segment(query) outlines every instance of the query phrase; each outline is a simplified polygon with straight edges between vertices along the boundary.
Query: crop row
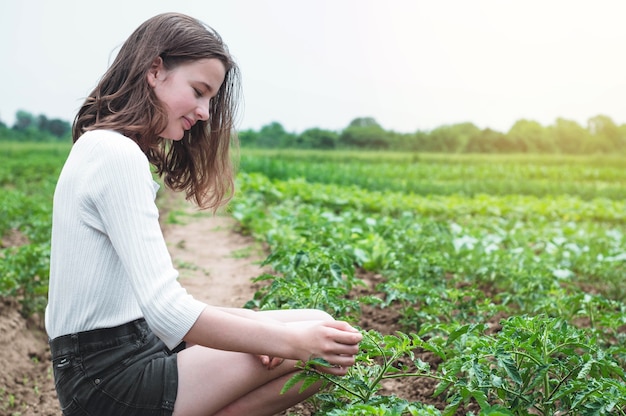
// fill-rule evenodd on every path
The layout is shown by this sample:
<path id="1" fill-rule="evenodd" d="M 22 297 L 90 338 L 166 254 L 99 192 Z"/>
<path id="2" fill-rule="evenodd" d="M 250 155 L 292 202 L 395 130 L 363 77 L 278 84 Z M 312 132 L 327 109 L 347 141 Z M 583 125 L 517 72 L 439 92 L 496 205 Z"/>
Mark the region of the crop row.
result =
<path id="1" fill-rule="evenodd" d="M 46 303 L 48 286 L 52 198 L 55 184 L 69 147 L 56 144 L 32 144 L 4 143 L 0 153 L 0 210 L 1 214 L 0 219 L 0 298 L 11 298 L 20 301 L 23 315 L 41 314 Z"/>
<path id="2" fill-rule="evenodd" d="M 305 370 L 284 387 L 291 389 L 320 379 L 328 385 L 325 394 L 318 395 L 317 410 L 327 415 L 448 415 L 479 411 L 484 415 L 569 414 L 626 414 L 626 292 L 622 285 L 626 267 L 626 174 L 616 158 L 442 156 L 401 154 L 294 152 L 274 154 L 246 150 L 242 156 L 238 195 L 229 208 L 243 230 L 266 242 L 271 252 L 266 261 L 276 272 L 257 277 L 264 284 L 247 306 L 259 308 L 315 307 L 358 324 L 365 309 L 374 308 L 395 314 L 398 322 L 386 332 L 362 327 L 365 338 L 356 364 L 345 378 L 328 377 L 314 370 L 325 362 L 302 363 Z M 8 144 L 0 150 L 0 239 L 0 296 L 20 299 L 25 314 L 42 312 L 47 291 L 50 220 L 53 188 L 69 146 Z M 445 404 L 445 409 L 414 400 L 379 394 L 382 381 L 395 378 L 431 380 L 435 396 Z"/>
<path id="3" fill-rule="evenodd" d="M 358 319 L 361 305 L 369 304 L 398 311 L 401 332 L 394 335 L 368 331 L 371 344 L 347 379 L 328 381 L 335 388 L 327 398 L 325 411 L 334 414 L 440 414 L 428 406 L 377 395 L 378 382 L 387 377 L 424 377 L 438 380 L 437 392 L 448 404 L 444 414 L 451 414 L 476 402 L 484 414 L 526 414 L 530 411 L 546 414 L 567 410 L 574 414 L 587 414 L 584 409 L 595 409 L 596 414 L 623 414 L 626 405 L 624 380 L 626 311 L 622 281 L 626 256 L 624 201 L 561 195 L 543 198 L 514 195 L 467 198 L 459 195 L 424 197 L 389 191 L 373 191 L 353 186 L 312 183 L 304 179 L 272 180 L 262 174 L 240 174 L 240 195 L 231 208 L 244 230 L 267 242 L 272 253 L 267 261 L 280 275 L 259 277 L 269 283 L 249 305 L 264 308 L 289 307 L 317 307 Z M 361 283 L 357 270 L 372 271 L 384 276 L 368 296 L 350 296 Z M 419 350 L 437 355 L 435 362 L 424 363 L 413 355 Z M 403 411 L 387 413 L 392 407 Z"/>
<path id="4" fill-rule="evenodd" d="M 352 152 L 334 153 L 284 151 L 280 152 L 246 150 L 241 157 L 241 169 L 248 173 L 259 172 L 271 178 L 285 180 L 305 177 L 309 182 L 353 186 L 372 191 L 394 191 L 424 195 L 462 195 L 466 197 L 484 194 L 491 195 L 532 195 L 540 197 L 566 194 L 584 199 L 603 198 L 622 200 L 626 199 L 626 180 L 623 169 L 623 157 L 559 157 L 531 156 L 524 158 L 518 156 L 450 155 L 423 155 Z"/>

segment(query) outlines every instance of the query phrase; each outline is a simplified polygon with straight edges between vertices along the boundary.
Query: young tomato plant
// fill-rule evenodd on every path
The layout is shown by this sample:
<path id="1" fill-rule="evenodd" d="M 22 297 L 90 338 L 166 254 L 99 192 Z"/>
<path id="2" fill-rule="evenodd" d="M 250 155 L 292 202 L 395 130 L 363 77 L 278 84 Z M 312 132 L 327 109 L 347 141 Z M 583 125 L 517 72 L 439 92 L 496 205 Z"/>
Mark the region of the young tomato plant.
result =
<path id="1" fill-rule="evenodd" d="M 471 337 L 462 345 L 458 344 L 454 347 L 464 352 L 444 362 L 442 371 L 455 378 L 454 382 L 442 384 L 437 394 L 449 388 L 449 406 L 443 415 L 453 415 L 460 404 L 474 398 L 483 409 L 498 403 L 512 411 L 514 415 L 538 414 L 543 415 L 567 414 L 576 415 L 590 414 L 601 415 L 626 414 L 626 379 L 624 370 L 613 357 L 620 354 L 611 348 L 601 348 L 595 338 L 589 335 L 590 331 L 580 330 L 563 320 L 540 315 L 535 317 L 517 316 L 504 320 L 502 331 L 495 336 Z M 623 347 L 619 347 L 623 356 Z"/>
<path id="2" fill-rule="evenodd" d="M 353 273 L 330 259 L 319 255 L 311 259 L 308 252 L 299 251 L 291 257 L 288 252 L 280 251 L 270 255 L 263 265 L 270 264 L 283 274 L 279 276 L 264 274 L 254 279 L 255 282 L 272 281 L 269 285 L 262 287 L 255 295 L 255 299 L 247 303 L 245 307 L 263 309 L 300 308 L 311 308 L 324 310 L 330 312 L 334 315 L 345 317 L 356 316 L 360 310 L 359 302 L 348 298 L 347 294 L 353 285 L 364 284 L 360 280 L 353 277 Z"/>
<path id="3" fill-rule="evenodd" d="M 440 378 L 431 371 L 430 365 L 415 356 L 414 352 L 423 342 L 416 334 L 408 335 L 398 331 L 395 335 L 383 335 L 376 331 L 370 330 L 363 333 L 364 337 L 355 364 L 344 377 L 333 376 L 319 371 L 320 367 L 328 366 L 328 363 L 320 359 L 314 359 L 302 364 L 302 371 L 293 376 L 284 386 L 283 392 L 292 388 L 301 382 L 301 390 L 320 380 L 328 388 L 328 393 L 318 395 L 324 414 L 343 415 L 436 415 L 440 414 L 436 408 L 418 403 L 412 403 L 394 396 L 383 396 L 377 395 L 382 386 L 382 382 L 387 379 L 423 377 Z"/>

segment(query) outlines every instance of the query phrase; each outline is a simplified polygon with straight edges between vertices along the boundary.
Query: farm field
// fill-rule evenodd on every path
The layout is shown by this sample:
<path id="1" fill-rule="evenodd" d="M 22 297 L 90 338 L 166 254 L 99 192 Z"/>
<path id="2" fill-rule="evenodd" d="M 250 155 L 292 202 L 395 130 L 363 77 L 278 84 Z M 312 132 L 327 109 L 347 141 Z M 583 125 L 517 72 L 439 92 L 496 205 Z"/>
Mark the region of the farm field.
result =
<path id="1" fill-rule="evenodd" d="M 447 155 L 349 152 L 265 151 L 241 149 L 238 194 L 227 210 L 238 222 L 239 231 L 260 240 L 269 250 L 265 263 L 275 271 L 256 278 L 260 288 L 247 305 L 256 308 L 316 307 L 358 325 L 366 335 L 357 364 L 344 379 L 328 378 L 327 390 L 308 406 L 307 412 L 329 415 L 423 415 L 483 414 L 487 415 L 626 414 L 626 163 L 622 156 Z M 39 324 L 46 297 L 51 203 L 54 184 L 70 146 L 64 145 L 2 143 L 0 149 L 0 240 L 0 297 Z M 11 414 L 11 392 L 0 385 L 0 413 Z M 312 382 L 322 376 L 308 370 L 292 382 Z"/>

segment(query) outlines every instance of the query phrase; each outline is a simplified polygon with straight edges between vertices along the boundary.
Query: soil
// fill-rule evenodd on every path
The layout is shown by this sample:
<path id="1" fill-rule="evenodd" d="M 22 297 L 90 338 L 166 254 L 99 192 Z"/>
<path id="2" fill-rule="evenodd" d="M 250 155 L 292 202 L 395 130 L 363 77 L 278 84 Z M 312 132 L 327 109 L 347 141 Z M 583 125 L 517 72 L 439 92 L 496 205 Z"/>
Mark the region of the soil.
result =
<path id="1" fill-rule="evenodd" d="M 162 224 L 165 237 L 175 266 L 180 272 L 180 281 L 196 298 L 214 305 L 241 307 L 252 298 L 259 286 L 250 280 L 263 273 L 260 263 L 267 256 L 263 246 L 252 239 L 237 232 L 235 221 L 227 216 L 193 213 L 189 206 L 185 205 L 181 208 L 191 215 L 175 216 L 183 222 Z M 0 347 L 3 352 L 0 357 L 0 416 L 61 415 L 56 397 L 50 363 L 50 355 L 41 317 L 36 317 L 26 320 L 19 314 L 19 304 L 12 300 L 4 300 L 0 305 Z M 386 383 L 379 394 L 394 395 L 410 400 L 433 404 L 442 410 L 445 404 L 430 397 L 435 387 L 434 383 L 421 379 L 400 379 L 394 382 Z M 383 310 L 363 305 L 363 316 L 360 326 L 367 329 L 375 329 L 383 333 L 392 333 L 396 330 L 399 314 L 389 308 Z M 305 403 L 289 410 L 292 414 L 311 415 L 311 406 Z M 363 274 L 362 278 L 372 286 L 381 276 Z M 12 235 L 8 240 L 17 246 L 21 240 Z M 172 209 L 172 201 L 166 201 L 167 209 Z M 433 357 L 420 357 L 425 361 L 431 361 Z"/>

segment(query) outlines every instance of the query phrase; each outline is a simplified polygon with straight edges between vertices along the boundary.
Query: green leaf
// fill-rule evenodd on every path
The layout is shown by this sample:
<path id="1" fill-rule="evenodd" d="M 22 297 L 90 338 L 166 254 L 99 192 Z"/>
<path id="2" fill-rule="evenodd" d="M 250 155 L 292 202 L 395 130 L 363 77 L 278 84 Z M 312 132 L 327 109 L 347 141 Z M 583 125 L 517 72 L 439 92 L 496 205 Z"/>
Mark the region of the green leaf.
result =
<path id="1" fill-rule="evenodd" d="M 335 280 L 342 280 L 342 267 L 337 264 L 334 263 L 330 265 L 330 270 L 331 274 Z"/>
<path id="2" fill-rule="evenodd" d="M 515 363 L 511 357 L 507 355 L 505 356 L 499 354 L 496 358 L 499 366 L 504 368 L 507 374 L 516 384 L 521 385 L 523 384 L 523 380 Z"/>
<path id="3" fill-rule="evenodd" d="M 448 346 L 461 336 L 467 333 L 471 325 L 467 324 L 458 328 L 451 333 L 446 343 L 446 346 Z"/>
<path id="4" fill-rule="evenodd" d="M 489 406 L 485 408 L 481 408 L 481 412 L 478 414 L 481 416 L 514 416 L 514 413 L 513 413 L 507 409 L 500 406 Z"/>
<path id="5" fill-rule="evenodd" d="M 442 393 L 452 385 L 452 381 L 444 380 L 445 381 L 441 381 L 437 386 L 434 392 L 433 391 L 433 396 L 436 397 L 440 395 Z"/>
<path id="6" fill-rule="evenodd" d="M 308 259 L 308 253 L 304 251 L 300 250 L 296 254 L 294 258 L 294 269 L 298 269 L 302 263 L 307 261 Z"/>
<path id="7" fill-rule="evenodd" d="M 592 367 L 596 362 L 595 360 L 591 359 L 589 361 L 585 362 L 585 363 L 579 372 L 577 376 L 577 379 L 583 379 L 587 377 L 592 368 Z"/>
<path id="8" fill-rule="evenodd" d="M 481 408 L 485 408 L 489 407 L 489 405 L 487 401 L 487 398 L 484 392 L 479 390 L 472 390 L 471 392 L 471 396 L 476 400 Z"/>
<path id="9" fill-rule="evenodd" d="M 304 382 L 309 376 L 310 375 L 306 372 L 304 371 L 300 371 L 295 373 L 294 374 L 284 385 L 280 392 L 280 394 L 284 394 L 285 393 L 292 388 L 297 384 L 301 382 Z"/>

